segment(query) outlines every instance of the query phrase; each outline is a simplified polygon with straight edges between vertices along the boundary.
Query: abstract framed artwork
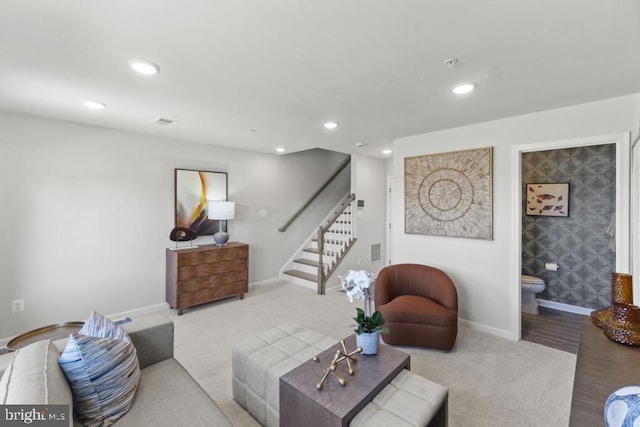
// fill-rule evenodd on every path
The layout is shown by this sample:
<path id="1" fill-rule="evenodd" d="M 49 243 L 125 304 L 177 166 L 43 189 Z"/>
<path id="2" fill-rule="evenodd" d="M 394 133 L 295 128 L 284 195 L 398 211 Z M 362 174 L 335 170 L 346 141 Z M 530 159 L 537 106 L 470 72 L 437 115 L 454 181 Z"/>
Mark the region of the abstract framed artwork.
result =
<path id="1" fill-rule="evenodd" d="M 219 221 L 208 219 L 207 208 L 207 201 L 227 200 L 227 173 L 184 169 L 175 169 L 175 227 L 191 228 L 199 235 L 213 235 L 217 230 Z"/>
<path id="2" fill-rule="evenodd" d="M 405 233 L 490 240 L 492 239 L 492 147 L 474 149 L 405 158 Z"/>
<path id="3" fill-rule="evenodd" d="M 531 216 L 569 217 L 569 194 L 570 184 L 568 183 L 530 183 L 526 184 L 526 215 Z"/>

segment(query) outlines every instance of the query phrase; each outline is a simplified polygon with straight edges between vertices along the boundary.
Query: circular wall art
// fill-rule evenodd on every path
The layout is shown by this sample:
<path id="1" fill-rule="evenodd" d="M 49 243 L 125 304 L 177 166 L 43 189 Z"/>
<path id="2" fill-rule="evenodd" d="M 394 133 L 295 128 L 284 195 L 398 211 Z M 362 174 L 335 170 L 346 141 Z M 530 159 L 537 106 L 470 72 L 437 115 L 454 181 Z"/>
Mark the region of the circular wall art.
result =
<path id="1" fill-rule="evenodd" d="M 474 238 L 488 240 L 492 239 L 492 147 L 405 158 L 405 233 Z"/>

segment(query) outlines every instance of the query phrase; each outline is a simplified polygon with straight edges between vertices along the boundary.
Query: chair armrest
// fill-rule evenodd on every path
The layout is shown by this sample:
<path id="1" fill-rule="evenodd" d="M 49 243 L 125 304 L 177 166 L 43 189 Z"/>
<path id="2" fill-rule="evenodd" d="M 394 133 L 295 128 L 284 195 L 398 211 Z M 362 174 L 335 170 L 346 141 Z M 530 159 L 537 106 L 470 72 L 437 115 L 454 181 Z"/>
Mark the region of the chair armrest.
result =
<path id="1" fill-rule="evenodd" d="M 141 369 L 154 364 L 163 360 L 174 358 L 174 325 L 171 319 L 163 315 L 154 314 L 152 315 L 132 316 L 132 322 L 123 324 L 123 327 L 129 335 L 136 349 Z"/>

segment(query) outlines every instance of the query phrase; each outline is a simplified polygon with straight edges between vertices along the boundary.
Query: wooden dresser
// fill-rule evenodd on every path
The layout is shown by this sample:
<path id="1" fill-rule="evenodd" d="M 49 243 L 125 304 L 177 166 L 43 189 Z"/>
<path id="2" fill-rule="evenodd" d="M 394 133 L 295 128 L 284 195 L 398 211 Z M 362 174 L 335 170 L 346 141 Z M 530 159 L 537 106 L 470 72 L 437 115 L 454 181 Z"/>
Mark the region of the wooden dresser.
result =
<path id="1" fill-rule="evenodd" d="M 244 293 L 248 292 L 248 260 L 249 248 L 247 244 L 231 242 L 221 247 L 214 245 L 201 245 L 195 249 L 166 250 L 166 300 L 172 309 L 177 309 L 178 315 L 182 314 L 184 308 L 236 295 L 243 300 Z"/>

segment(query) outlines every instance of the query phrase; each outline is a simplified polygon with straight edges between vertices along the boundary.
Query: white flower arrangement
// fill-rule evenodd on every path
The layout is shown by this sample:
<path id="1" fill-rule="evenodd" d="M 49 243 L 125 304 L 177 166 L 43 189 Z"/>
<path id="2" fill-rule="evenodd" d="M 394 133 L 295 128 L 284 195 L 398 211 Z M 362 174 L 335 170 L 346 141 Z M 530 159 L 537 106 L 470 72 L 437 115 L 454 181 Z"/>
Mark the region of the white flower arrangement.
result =
<path id="1" fill-rule="evenodd" d="M 367 271 L 363 270 L 356 271 L 351 269 L 346 275 L 340 277 L 341 281 L 341 285 L 350 301 L 352 303 L 354 299 L 361 300 L 370 298 L 371 294 L 371 286 L 375 281 L 375 275 Z"/>
<path id="2" fill-rule="evenodd" d="M 354 299 L 364 300 L 364 310 L 360 308 L 356 308 L 357 316 L 353 318 L 357 327 L 354 331 L 358 336 L 364 333 L 388 333 L 389 329 L 383 327 L 384 321 L 382 314 L 378 311 L 371 312 L 371 288 L 377 276 L 364 270 L 355 271 L 351 269 L 346 275 L 340 276 L 342 289 L 346 292 L 348 299 L 352 304 Z"/>

